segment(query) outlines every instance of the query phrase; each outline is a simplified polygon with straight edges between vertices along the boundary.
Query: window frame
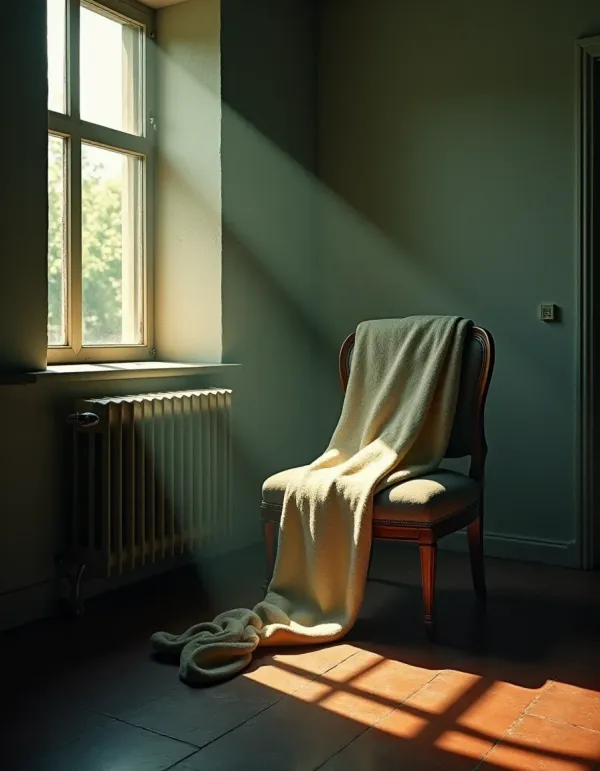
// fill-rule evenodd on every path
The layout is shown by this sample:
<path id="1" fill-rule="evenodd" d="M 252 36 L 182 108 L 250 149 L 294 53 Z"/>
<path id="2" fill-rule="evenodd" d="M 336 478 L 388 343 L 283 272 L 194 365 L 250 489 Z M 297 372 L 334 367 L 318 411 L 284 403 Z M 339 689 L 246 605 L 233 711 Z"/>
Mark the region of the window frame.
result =
<path id="1" fill-rule="evenodd" d="M 155 25 L 155 12 L 133 0 L 66 0 L 66 113 L 48 110 L 48 134 L 66 139 L 66 202 L 67 218 L 65 230 L 66 253 L 65 306 L 66 345 L 47 345 L 48 364 L 143 361 L 154 359 L 154 197 L 156 128 Z M 143 338 L 140 344 L 83 345 L 82 288 L 82 194 L 81 159 L 83 142 L 104 148 L 129 153 L 144 159 L 141 209 L 142 225 L 141 313 Z M 80 116 L 80 68 L 79 53 L 81 4 L 140 26 L 143 41 L 141 75 L 142 80 L 141 135 L 135 135 L 82 120 Z"/>

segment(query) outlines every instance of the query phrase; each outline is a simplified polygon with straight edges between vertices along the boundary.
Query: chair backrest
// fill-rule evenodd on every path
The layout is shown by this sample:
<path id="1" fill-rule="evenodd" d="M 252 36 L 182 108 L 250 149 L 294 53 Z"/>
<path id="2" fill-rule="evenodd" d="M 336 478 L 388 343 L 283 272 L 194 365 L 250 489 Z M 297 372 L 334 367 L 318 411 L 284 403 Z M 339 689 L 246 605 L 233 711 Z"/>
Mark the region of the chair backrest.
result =
<path id="1" fill-rule="evenodd" d="M 484 416 L 486 399 L 494 367 L 494 343 L 491 334 L 482 328 L 474 326 L 470 328 L 464 348 L 458 399 L 449 443 L 445 457 L 450 458 L 471 457 L 471 476 L 478 479 L 483 478 L 487 446 L 485 437 Z M 339 369 L 343 390 L 347 386 L 355 340 L 354 332 L 344 342 L 340 352 Z"/>

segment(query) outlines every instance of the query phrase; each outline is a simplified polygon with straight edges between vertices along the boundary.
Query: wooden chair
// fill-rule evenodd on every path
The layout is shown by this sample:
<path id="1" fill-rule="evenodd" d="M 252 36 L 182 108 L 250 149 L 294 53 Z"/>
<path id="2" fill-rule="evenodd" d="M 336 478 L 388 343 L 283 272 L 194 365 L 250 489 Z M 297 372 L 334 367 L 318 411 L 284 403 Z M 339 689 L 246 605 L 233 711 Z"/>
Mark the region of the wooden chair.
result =
<path id="1" fill-rule="evenodd" d="M 485 403 L 494 365 L 494 343 L 489 331 L 473 326 L 469 331 L 464 350 L 457 406 L 446 458 L 459 458 L 470 456 L 470 469 L 468 475 L 440 468 L 426 476 L 395 485 L 380 492 L 374 497 L 373 520 L 373 538 L 378 539 L 415 542 L 419 544 L 424 608 L 424 619 L 427 636 L 432 640 L 435 635 L 434 594 L 435 590 L 437 547 L 438 539 L 467 527 L 471 566 L 476 598 L 485 604 L 486 592 L 483 552 L 484 477 L 487 448 L 484 426 Z M 264 482 L 261 508 L 267 557 L 267 585 L 273 572 L 277 532 L 290 470 L 276 474 Z M 352 333 L 342 345 L 339 362 L 340 377 L 344 392 L 347 385 L 355 339 Z"/>

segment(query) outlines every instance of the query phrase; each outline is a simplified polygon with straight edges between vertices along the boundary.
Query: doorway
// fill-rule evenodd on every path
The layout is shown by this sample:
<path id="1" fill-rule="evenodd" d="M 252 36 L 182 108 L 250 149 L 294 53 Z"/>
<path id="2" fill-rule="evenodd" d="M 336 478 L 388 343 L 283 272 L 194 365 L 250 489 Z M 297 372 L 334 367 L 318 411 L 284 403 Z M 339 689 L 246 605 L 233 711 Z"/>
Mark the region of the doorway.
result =
<path id="1" fill-rule="evenodd" d="M 579 301 L 579 407 L 578 411 L 579 423 L 578 461 L 579 477 L 579 542 L 581 546 L 581 567 L 585 569 L 600 569 L 600 563 L 600 36 L 578 40 L 579 75 L 577 122 L 578 136 L 578 201 Z"/>

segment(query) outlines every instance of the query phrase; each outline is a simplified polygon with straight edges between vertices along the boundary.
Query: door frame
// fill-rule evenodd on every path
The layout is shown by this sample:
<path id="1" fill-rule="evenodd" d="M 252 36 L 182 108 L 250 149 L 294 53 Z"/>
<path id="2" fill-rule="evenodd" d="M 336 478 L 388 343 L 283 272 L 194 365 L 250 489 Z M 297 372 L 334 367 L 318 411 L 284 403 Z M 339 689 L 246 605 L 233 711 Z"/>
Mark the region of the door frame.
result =
<path id="1" fill-rule="evenodd" d="M 577 368 L 578 377 L 577 422 L 578 435 L 577 442 L 578 497 L 577 504 L 578 542 L 580 546 L 580 566 L 585 569 L 598 568 L 600 561 L 600 517 L 598 513 L 600 502 L 600 485 L 594 474 L 595 463 L 600 462 L 599 448 L 600 409 L 594 405 L 594 392 L 600 388 L 600 311 L 594 309 L 594 289 L 600 289 L 600 270 L 594 271 L 594 219 L 600 224 L 600 200 L 594 205 L 594 155 L 600 157 L 600 139 L 594 149 L 594 113 L 600 109 L 600 94 L 594 97 L 595 83 L 594 78 L 595 64 L 600 62 L 600 36 L 578 39 L 576 47 L 577 86 L 576 91 L 576 148 L 577 214 L 576 233 L 578 261 L 577 318 L 578 325 Z M 600 231 L 595 238 L 600 241 Z"/>

